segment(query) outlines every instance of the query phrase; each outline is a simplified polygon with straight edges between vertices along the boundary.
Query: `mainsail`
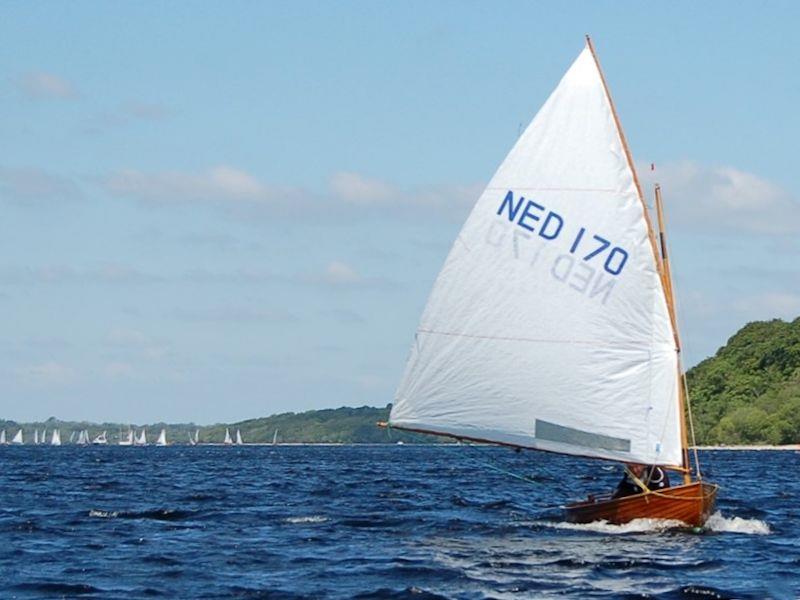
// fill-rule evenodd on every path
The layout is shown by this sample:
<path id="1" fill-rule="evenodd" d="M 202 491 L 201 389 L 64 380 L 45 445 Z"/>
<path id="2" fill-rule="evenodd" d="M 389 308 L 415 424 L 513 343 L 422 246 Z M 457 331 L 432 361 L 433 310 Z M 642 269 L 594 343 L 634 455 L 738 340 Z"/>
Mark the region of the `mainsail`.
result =
<path id="1" fill-rule="evenodd" d="M 589 457 L 677 466 L 682 464 L 681 423 L 677 347 L 648 219 L 629 155 L 592 49 L 585 48 L 500 166 L 477 202 L 457 238 L 436 281 L 418 327 L 404 376 L 396 395 L 389 426 Z"/>
<path id="2" fill-rule="evenodd" d="M 61 441 L 60 432 L 58 429 L 54 429 L 52 434 L 51 441 L 51 445 L 55 446 L 59 446 L 61 445 Z"/>

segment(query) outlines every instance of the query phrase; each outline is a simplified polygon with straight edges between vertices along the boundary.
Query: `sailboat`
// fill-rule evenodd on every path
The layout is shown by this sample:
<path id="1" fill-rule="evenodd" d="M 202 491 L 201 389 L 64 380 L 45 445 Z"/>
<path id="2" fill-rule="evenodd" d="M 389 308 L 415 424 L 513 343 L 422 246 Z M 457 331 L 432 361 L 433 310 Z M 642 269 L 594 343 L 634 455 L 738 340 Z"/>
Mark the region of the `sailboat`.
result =
<path id="1" fill-rule="evenodd" d="M 276 428 L 274 432 L 273 438 L 272 441 L 272 445 L 277 445 L 278 429 Z"/>
<path id="2" fill-rule="evenodd" d="M 73 442 L 75 439 L 76 431 L 72 430 L 74 431 L 71 431 L 69 439 L 69 443 L 73 443 Z"/>
<path id="3" fill-rule="evenodd" d="M 79 432 L 78 437 L 76 443 L 78 445 L 88 445 L 90 442 L 90 437 L 87 430 L 84 429 Z"/>
<path id="4" fill-rule="evenodd" d="M 156 446 L 167 446 L 166 433 L 165 429 L 163 428 L 162 428 L 158 437 L 155 443 Z"/>
<path id="5" fill-rule="evenodd" d="M 38 445 L 39 443 L 39 433 L 37 429 L 34 429 L 34 439 L 33 443 L 34 445 Z"/>
<path id="6" fill-rule="evenodd" d="M 232 445 L 233 441 L 230 435 L 229 429 L 227 427 L 226 429 L 224 441 L 223 443 L 226 445 Z"/>
<path id="7" fill-rule="evenodd" d="M 235 444 L 238 445 L 243 445 L 244 443 L 239 429 L 236 430 Z"/>
<path id="8" fill-rule="evenodd" d="M 51 436 L 51 440 L 50 444 L 53 446 L 61 446 L 61 442 L 60 433 L 59 429 L 54 429 Z"/>
<path id="9" fill-rule="evenodd" d="M 455 241 L 428 299 L 388 421 L 392 428 L 502 445 L 619 462 L 658 465 L 681 474 L 682 484 L 656 491 L 643 486 L 641 493 L 619 499 L 599 495 L 564 508 L 568 521 L 624 523 L 639 518 L 676 519 L 700 527 L 713 509 L 718 486 L 703 481 L 695 452 L 693 467 L 688 452 L 687 396 L 658 188 L 659 246 L 628 146 L 590 38 L 585 47 L 507 156 L 476 203 Z"/>
<path id="10" fill-rule="evenodd" d="M 134 445 L 139 446 L 147 446 L 146 430 L 143 428 L 140 433 L 139 436 L 134 438 Z"/>
<path id="11" fill-rule="evenodd" d="M 42 431 L 41 437 L 40 437 L 42 445 L 47 443 L 46 440 L 47 430 L 45 427 Z"/>
<path id="12" fill-rule="evenodd" d="M 120 434 L 119 445 L 124 446 L 132 446 L 134 443 L 134 434 L 132 429 L 130 428 L 124 438 L 121 432 Z"/>
<path id="13" fill-rule="evenodd" d="M 91 443 L 94 445 L 107 445 L 108 443 L 107 435 L 107 431 L 103 431 L 103 432 L 94 438 Z"/>
<path id="14" fill-rule="evenodd" d="M 21 428 L 18 431 L 12 439 L 10 443 L 16 445 L 20 445 L 24 444 L 23 432 Z"/>
<path id="15" fill-rule="evenodd" d="M 1 430 L 3 431 L 0 431 L 0 445 L 7 445 L 6 432 L 5 430 Z"/>

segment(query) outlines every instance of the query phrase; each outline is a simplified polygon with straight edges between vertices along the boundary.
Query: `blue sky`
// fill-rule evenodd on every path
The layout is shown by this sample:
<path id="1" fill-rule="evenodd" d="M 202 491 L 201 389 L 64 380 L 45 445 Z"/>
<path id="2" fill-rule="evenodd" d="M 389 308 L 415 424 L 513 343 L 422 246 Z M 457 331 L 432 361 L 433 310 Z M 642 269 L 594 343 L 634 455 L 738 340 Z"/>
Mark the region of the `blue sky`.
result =
<path id="1" fill-rule="evenodd" d="M 20 419 L 67 418 L 131 421 L 178 420 L 205 423 L 338 405 L 384 405 L 392 400 L 420 312 L 452 240 L 482 187 L 583 46 L 583 34 L 593 36 L 636 160 L 643 166 L 654 162 L 665 193 L 686 358 L 690 365 L 711 354 L 743 324 L 753 319 L 793 318 L 800 314 L 800 216 L 796 140 L 800 138 L 800 54 L 794 35 L 800 12 L 795 2 L 745 3 L 324 2 L 6 3 L 0 27 L 0 250 L 0 417 Z"/>

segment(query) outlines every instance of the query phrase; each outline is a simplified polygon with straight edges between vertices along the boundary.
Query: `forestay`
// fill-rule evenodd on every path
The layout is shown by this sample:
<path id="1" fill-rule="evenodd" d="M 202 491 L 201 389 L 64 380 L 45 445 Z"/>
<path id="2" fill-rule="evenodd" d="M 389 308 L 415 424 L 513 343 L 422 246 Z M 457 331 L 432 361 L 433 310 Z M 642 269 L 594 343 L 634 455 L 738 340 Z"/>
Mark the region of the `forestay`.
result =
<path id="1" fill-rule="evenodd" d="M 468 217 L 436 281 L 422 317 L 390 417 L 390 426 L 584 456 L 679 466 L 682 461 L 676 342 L 651 242 L 645 212 L 597 63 L 587 46 L 503 162 Z"/>

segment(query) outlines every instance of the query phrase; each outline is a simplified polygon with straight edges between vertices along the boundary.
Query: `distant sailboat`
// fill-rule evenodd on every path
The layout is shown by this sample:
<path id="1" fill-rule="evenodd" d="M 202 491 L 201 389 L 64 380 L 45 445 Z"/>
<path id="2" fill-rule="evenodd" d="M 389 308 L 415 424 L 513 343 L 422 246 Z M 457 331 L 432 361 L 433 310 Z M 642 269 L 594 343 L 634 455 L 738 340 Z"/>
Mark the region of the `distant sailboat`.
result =
<path id="1" fill-rule="evenodd" d="M 34 445 L 38 445 L 39 443 L 39 435 L 38 430 L 34 429 Z"/>
<path id="2" fill-rule="evenodd" d="M 69 439 L 69 443 L 73 443 L 75 439 L 76 433 L 77 432 L 73 430 L 70 435 Z"/>
<path id="3" fill-rule="evenodd" d="M 272 445 L 276 445 L 277 443 L 278 431 L 277 427 L 274 432 L 273 438 L 272 441 Z"/>
<path id="4" fill-rule="evenodd" d="M 236 442 L 235 440 L 236 445 L 243 445 L 244 443 L 239 429 L 237 429 L 236 434 Z"/>
<path id="5" fill-rule="evenodd" d="M 190 432 L 188 433 L 189 445 L 191 446 L 195 446 L 197 443 L 193 436 L 194 435 Z"/>
<path id="6" fill-rule="evenodd" d="M 11 444 L 19 445 L 24 444 L 23 432 L 20 428 L 13 438 L 11 442 Z"/>
<path id="7" fill-rule="evenodd" d="M 157 446 L 167 446 L 166 433 L 165 429 L 163 428 L 162 428 L 155 444 Z"/>
<path id="8" fill-rule="evenodd" d="M 199 444 L 199 429 L 196 429 L 194 436 L 194 445 Z"/>
<path id="9" fill-rule="evenodd" d="M 228 428 L 226 428 L 224 443 L 226 445 L 230 445 L 234 444 L 232 439 Z"/>
<path id="10" fill-rule="evenodd" d="M 47 443 L 46 440 L 47 428 L 43 429 L 40 440 L 42 444 L 46 444 Z"/>
<path id="11" fill-rule="evenodd" d="M 134 437 L 133 430 L 129 429 L 126 436 L 122 438 L 122 434 L 120 434 L 120 438 L 119 445 L 126 446 L 130 446 L 134 444 Z"/>
<path id="12" fill-rule="evenodd" d="M 141 446 L 147 446 L 146 430 L 143 428 L 140 433 L 138 437 L 136 437 L 134 441 L 134 445 Z"/>
<path id="13" fill-rule="evenodd" d="M 90 444 L 90 438 L 87 430 L 80 430 L 76 443 L 76 444 L 84 446 Z"/>
<path id="14" fill-rule="evenodd" d="M 60 446 L 61 442 L 60 433 L 58 429 L 54 429 L 52 433 L 51 440 L 51 445 L 54 446 Z"/>
<path id="15" fill-rule="evenodd" d="M 95 445 L 107 445 L 108 443 L 107 437 L 107 433 L 108 432 L 104 431 L 102 433 L 97 436 L 92 440 L 92 444 Z"/>
<path id="16" fill-rule="evenodd" d="M 7 431 L 4 430 L 0 431 L 0 445 L 4 445 L 7 444 L 6 436 L 6 432 Z"/>

